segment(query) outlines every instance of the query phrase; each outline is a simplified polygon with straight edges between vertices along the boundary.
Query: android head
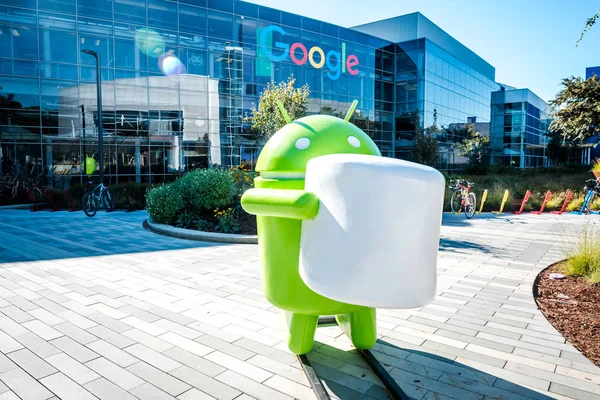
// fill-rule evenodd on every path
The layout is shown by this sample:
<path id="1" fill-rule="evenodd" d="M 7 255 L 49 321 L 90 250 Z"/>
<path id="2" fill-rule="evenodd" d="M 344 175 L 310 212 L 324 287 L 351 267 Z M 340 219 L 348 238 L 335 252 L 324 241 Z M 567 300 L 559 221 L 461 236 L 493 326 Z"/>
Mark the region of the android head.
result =
<path id="1" fill-rule="evenodd" d="M 324 155 L 343 153 L 373 155 L 379 156 L 381 155 L 376 145 L 370 137 L 355 125 L 347 121 L 349 116 L 344 119 L 326 115 L 313 115 L 290 122 L 271 137 L 264 147 L 257 161 L 256 170 L 260 172 L 263 178 L 291 178 L 302 179 L 306 170 L 308 160 Z M 349 115 L 355 110 L 352 106 Z"/>

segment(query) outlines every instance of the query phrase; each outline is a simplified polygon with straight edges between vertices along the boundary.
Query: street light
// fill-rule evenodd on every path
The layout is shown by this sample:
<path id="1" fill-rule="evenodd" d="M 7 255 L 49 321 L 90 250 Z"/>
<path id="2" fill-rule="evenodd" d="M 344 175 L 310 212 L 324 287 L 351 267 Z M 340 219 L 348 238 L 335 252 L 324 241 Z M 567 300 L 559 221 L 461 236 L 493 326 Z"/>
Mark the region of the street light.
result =
<path id="1" fill-rule="evenodd" d="M 103 129 L 102 106 L 101 76 L 100 63 L 100 56 L 97 52 L 87 49 L 83 49 L 85 50 L 80 50 L 84 53 L 93 56 L 96 60 L 96 70 L 97 92 L 98 121 L 98 146 L 100 177 L 100 182 L 103 184 L 104 180 L 103 137 Z"/>

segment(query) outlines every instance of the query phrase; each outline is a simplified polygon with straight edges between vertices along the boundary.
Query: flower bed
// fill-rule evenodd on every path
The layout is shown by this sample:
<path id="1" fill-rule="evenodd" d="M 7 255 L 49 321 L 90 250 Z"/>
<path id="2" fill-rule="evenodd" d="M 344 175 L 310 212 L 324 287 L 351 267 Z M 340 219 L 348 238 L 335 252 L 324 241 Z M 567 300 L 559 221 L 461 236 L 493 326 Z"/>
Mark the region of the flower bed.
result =
<path id="1" fill-rule="evenodd" d="M 244 191 L 253 186 L 253 181 L 256 173 L 241 167 L 237 167 L 230 170 L 216 168 L 195 170 L 171 183 L 158 186 L 148 190 L 146 198 L 146 208 L 154 223 L 171 225 L 180 228 L 220 233 L 256 235 L 256 218 L 244 212 L 240 204 L 240 199 Z"/>

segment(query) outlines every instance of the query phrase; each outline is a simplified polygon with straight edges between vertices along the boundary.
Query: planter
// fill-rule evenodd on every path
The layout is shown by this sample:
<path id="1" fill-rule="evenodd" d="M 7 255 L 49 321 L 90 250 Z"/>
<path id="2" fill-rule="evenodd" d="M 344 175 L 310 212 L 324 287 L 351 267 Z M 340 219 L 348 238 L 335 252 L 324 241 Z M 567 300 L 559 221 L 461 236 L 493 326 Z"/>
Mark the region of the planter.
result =
<path id="1" fill-rule="evenodd" d="M 593 170 L 590 172 L 592 172 L 596 179 L 600 179 L 600 170 Z"/>
<path id="2" fill-rule="evenodd" d="M 174 227 L 170 225 L 154 223 L 149 217 L 144 224 L 146 228 L 154 232 L 168 236 L 185 239 L 198 241 L 239 244 L 258 244 L 258 237 L 255 235 L 229 234 L 199 231 Z"/>

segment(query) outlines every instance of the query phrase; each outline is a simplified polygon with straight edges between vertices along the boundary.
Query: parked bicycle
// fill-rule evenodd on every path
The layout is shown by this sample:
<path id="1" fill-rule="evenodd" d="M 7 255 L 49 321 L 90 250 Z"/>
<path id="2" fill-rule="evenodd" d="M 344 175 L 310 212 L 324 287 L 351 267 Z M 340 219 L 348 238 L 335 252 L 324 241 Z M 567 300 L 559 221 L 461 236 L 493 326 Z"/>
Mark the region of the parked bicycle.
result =
<path id="1" fill-rule="evenodd" d="M 94 188 L 93 187 L 93 182 L 87 182 L 87 189 L 82 200 L 82 208 L 85 214 L 89 217 L 93 217 L 99 208 L 104 208 L 108 211 L 113 210 L 115 205 L 113 196 L 112 196 L 108 187 L 101 183 Z"/>
<path id="2" fill-rule="evenodd" d="M 600 184 L 597 179 L 587 179 L 583 190 L 586 194 L 585 198 L 587 200 L 584 204 L 584 208 L 583 212 L 587 214 L 594 213 L 598 213 L 598 210 L 592 210 L 591 205 L 597 204 L 595 203 L 600 197 Z M 592 192 L 589 198 L 588 195 L 590 191 Z"/>
<path id="3" fill-rule="evenodd" d="M 450 199 L 450 206 L 452 211 L 458 213 L 462 209 L 464 209 L 465 216 L 470 219 L 474 216 L 476 208 L 476 195 L 470 191 L 474 184 L 465 180 L 458 179 L 450 181 L 453 183 L 448 187 L 452 192 Z"/>

